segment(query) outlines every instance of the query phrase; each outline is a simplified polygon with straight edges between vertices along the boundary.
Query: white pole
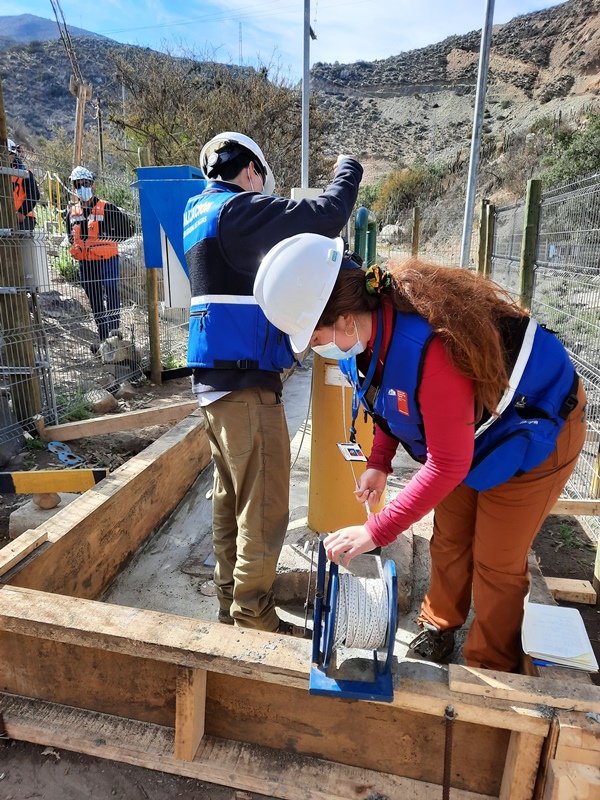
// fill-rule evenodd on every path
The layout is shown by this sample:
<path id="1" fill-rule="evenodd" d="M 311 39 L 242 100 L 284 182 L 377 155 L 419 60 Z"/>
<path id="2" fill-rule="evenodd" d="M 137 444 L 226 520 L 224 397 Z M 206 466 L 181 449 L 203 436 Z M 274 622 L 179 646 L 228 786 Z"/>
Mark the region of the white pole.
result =
<path id="1" fill-rule="evenodd" d="M 494 0 L 486 0 L 487 4 L 482 31 L 473 128 L 469 169 L 461 249 L 460 267 L 467 267 L 469 263 L 473 218 L 480 147 L 482 124 L 485 102 L 490 47 L 493 23 Z"/>
<path id="2" fill-rule="evenodd" d="M 304 0 L 304 31 L 302 97 L 302 131 L 301 154 L 301 188 L 308 188 L 309 184 L 308 156 L 309 148 L 309 85 L 310 53 L 310 0 Z"/>

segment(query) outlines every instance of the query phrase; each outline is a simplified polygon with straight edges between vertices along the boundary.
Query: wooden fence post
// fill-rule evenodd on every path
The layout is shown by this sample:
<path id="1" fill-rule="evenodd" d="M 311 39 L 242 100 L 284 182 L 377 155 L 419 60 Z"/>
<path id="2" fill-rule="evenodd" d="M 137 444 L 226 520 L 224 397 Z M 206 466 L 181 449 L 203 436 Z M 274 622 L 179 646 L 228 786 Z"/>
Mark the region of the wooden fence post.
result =
<path id="1" fill-rule="evenodd" d="M 413 208 L 412 228 L 411 245 L 411 254 L 414 258 L 418 257 L 420 230 L 420 208 L 417 206 Z"/>
<path id="2" fill-rule="evenodd" d="M 18 421 L 22 423 L 30 421 L 41 413 L 41 398 L 35 359 L 34 343 L 35 337 L 32 327 L 27 295 L 27 288 L 23 269 L 19 235 L 11 232 L 0 240 L 1 255 L 0 260 L 0 327 L 5 337 L 5 362 L 8 369 L 11 395 L 14 412 Z M 13 200 L 13 191 L 7 145 L 7 132 L 2 89 L 2 82 L 0 78 L 0 147 L 0 154 L 0 227 L 14 232 L 19 230 Z M 16 335 L 8 335 L 9 331 L 17 332 Z"/>
<path id="3" fill-rule="evenodd" d="M 148 307 L 148 318 L 150 353 L 150 376 L 153 383 L 161 385 L 162 381 L 162 369 L 160 343 L 160 335 L 158 289 L 158 270 L 154 268 L 146 268 Z M 138 148 L 138 154 L 140 167 L 150 167 L 150 156 L 148 148 Z"/>
<path id="4" fill-rule="evenodd" d="M 530 308 L 532 300 L 535 258 L 537 249 L 538 231 L 541 196 L 541 181 L 537 179 L 530 179 L 527 185 L 523 237 L 521 253 L 519 284 L 519 295 L 518 304 L 523 308 Z"/>

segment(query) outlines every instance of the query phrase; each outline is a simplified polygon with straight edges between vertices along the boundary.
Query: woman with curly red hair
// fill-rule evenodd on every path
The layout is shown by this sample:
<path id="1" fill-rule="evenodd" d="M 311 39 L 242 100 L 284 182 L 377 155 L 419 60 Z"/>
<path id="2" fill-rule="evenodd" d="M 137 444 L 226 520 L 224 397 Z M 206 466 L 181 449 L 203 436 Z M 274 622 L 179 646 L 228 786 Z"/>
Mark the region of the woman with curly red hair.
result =
<path id="1" fill-rule="evenodd" d="M 387 476 L 399 443 L 422 465 L 403 490 L 379 513 L 370 514 L 365 524 L 340 529 L 324 539 L 328 558 L 345 566 L 357 555 L 387 544 L 435 508 L 430 586 L 417 621 L 422 630 L 410 646 L 416 654 L 434 661 L 445 661 L 454 648 L 454 632 L 465 623 L 473 599 L 475 614 L 462 651 L 467 665 L 512 672 L 519 666 L 522 610 L 529 583 L 527 559 L 531 544 L 573 470 L 585 438 L 585 393 L 569 356 L 555 335 L 537 323 L 494 283 L 466 270 L 430 264 L 417 260 L 364 270 L 344 250 L 343 241 L 306 234 L 283 241 L 267 254 L 257 276 L 255 295 L 269 320 L 289 335 L 297 353 L 309 345 L 324 357 L 335 358 L 355 389 L 355 417 L 359 401 L 376 422 L 373 447 L 355 493 L 359 501 L 374 506 L 385 492 Z"/>

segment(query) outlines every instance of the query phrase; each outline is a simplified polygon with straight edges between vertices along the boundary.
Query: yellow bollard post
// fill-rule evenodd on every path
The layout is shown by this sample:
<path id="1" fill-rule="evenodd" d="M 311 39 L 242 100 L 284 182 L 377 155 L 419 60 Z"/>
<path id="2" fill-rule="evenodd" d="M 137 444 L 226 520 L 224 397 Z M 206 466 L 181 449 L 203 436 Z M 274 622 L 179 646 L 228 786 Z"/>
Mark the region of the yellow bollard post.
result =
<path id="1" fill-rule="evenodd" d="M 59 233 L 63 234 L 63 219 L 61 211 L 61 201 L 60 184 L 60 180 L 58 176 L 56 176 L 57 200 L 58 225 L 59 229 Z"/>
<path id="2" fill-rule="evenodd" d="M 365 506 L 359 503 L 353 495 L 358 477 L 364 473 L 366 462 L 346 461 L 337 445 L 348 440 L 352 414 L 352 390 L 339 368 L 337 361 L 327 360 L 314 353 L 311 448 L 309 479 L 308 525 L 311 530 L 320 533 L 330 532 L 346 526 L 364 524 L 367 518 Z M 356 439 L 367 457 L 371 450 L 373 438 L 373 423 L 369 417 L 366 422 L 361 408 L 356 423 Z M 370 511 L 378 511 L 385 505 L 383 500 Z"/>

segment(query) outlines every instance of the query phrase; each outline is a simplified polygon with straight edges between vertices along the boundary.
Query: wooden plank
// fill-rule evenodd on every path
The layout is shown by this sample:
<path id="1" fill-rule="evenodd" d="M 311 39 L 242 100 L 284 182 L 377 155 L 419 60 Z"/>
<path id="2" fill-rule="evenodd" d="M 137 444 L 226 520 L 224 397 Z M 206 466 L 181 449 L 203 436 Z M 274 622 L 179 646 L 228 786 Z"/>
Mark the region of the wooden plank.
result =
<path id="1" fill-rule="evenodd" d="M 205 724 L 206 692 L 207 675 L 205 670 L 190 669 L 182 666 L 177 666 L 175 739 L 174 754 L 177 759 L 188 761 L 193 761 L 204 734 Z"/>
<path id="2" fill-rule="evenodd" d="M 286 800 L 347 800 L 351 798 L 381 797 L 427 800 L 440 795 L 440 786 L 412 779 L 346 765 L 280 750 L 211 737 L 204 738 L 192 762 L 178 760 L 173 756 L 174 732 L 171 728 L 55 705 L 32 699 L 0 694 L 0 705 L 9 737 L 127 763 Z M 453 788 L 452 800 L 492 800 L 491 796 Z"/>
<path id="3" fill-rule="evenodd" d="M 15 565 L 23 560 L 28 555 L 36 549 L 48 539 L 47 532 L 36 530 L 26 531 L 0 550 L 0 576 L 4 575 Z"/>
<path id="4" fill-rule="evenodd" d="M 556 759 L 580 764 L 587 764 L 595 767 L 600 768 L 600 751 L 596 750 L 589 750 L 582 748 L 577 748 L 559 744 L 556 751 Z"/>
<path id="5" fill-rule="evenodd" d="M 600 771 L 591 766 L 555 760 L 550 762 L 546 787 L 542 800 L 600 800 Z"/>
<path id="6" fill-rule="evenodd" d="M 555 600 L 560 600 L 573 603 L 590 604 L 595 604 L 597 600 L 597 595 L 591 583 L 586 580 L 549 577 L 544 578 Z"/>
<path id="7" fill-rule="evenodd" d="M 307 689 L 311 657 L 311 641 L 222 625 L 216 622 L 202 621 L 148 610 L 123 607 L 14 587 L 6 585 L 0 588 L 0 630 L 107 651 L 123 653 L 150 660 L 165 661 L 197 669 L 204 669 L 277 684 Z M 471 694 L 459 695 L 448 687 L 446 670 L 422 662 L 402 662 L 397 667 L 394 706 L 443 717 L 447 704 L 453 704 L 462 721 L 544 735 L 550 724 L 544 713 L 534 707 L 500 699 L 491 700 Z"/>
<path id="8" fill-rule="evenodd" d="M 558 708 L 600 712 L 600 687 L 591 684 L 544 677 L 538 678 L 450 664 L 449 669 L 449 683 L 452 690 L 492 698 L 499 698 L 533 704 L 541 704 L 551 707 Z"/>
<path id="9" fill-rule="evenodd" d="M 192 415 L 180 422 L 139 454 L 117 469 L 100 484 L 82 495 L 40 526 L 39 530 L 46 531 L 52 547 L 43 548 L 24 564 L 17 566 L 7 578 L 7 583 L 61 594 L 90 598 L 98 597 L 148 537 L 175 508 L 199 474 L 212 461 L 203 418 Z"/>
<path id="10" fill-rule="evenodd" d="M 135 411 L 106 415 L 101 417 L 55 426 L 44 427 L 40 429 L 40 436 L 45 441 L 65 441 L 154 425 L 180 421 L 199 408 L 196 399 L 179 403 Z"/>
<path id="11" fill-rule="evenodd" d="M 549 762 L 555 758 L 556 749 L 559 735 L 559 722 L 558 715 L 564 712 L 555 712 L 552 718 L 551 725 L 545 740 L 540 758 L 540 762 L 536 779 L 532 800 L 542 800 L 548 776 Z"/>
<path id="12" fill-rule="evenodd" d="M 0 493 L 32 494 L 56 492 L 84 492 L 93 487 L 109 475 L 109 469 L 58 469 L 56 470 L 41 470 L 14 472 L 0 472 Z"/>
<path id="13" fill-rule="evenodd" d="M 543 737 L 517 732 L 512 732 L 509 744 L 500 793 L 499 800 L 530 800 L 534 789 L 541 754 L 544 741 Z"/>
<path id="14" fill-rule="evenodd" d="M 596 516 L 600 515 L 600 499 L 582 500 L 559 499 L 552 508 L 550 513 L 555 514 L 587 516 Z"/>
<path id="15" fill-rule="evenodd" d="M 560 741 L 561 745 L 577 748 L 600 751 L 600 722 L 595 719 L 593 715 L 588 715 L 584 713 L 570 710 L 558 712 L 558 718 L 560 725 Z"/>

